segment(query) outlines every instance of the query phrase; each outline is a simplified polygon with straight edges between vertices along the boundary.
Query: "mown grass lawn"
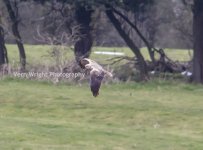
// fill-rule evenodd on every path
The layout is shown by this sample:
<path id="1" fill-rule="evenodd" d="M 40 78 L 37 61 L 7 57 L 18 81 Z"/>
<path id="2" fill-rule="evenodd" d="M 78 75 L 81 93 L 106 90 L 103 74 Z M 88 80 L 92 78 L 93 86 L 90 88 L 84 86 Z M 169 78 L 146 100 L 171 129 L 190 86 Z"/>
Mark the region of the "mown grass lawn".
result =
<path id="1" fill-rule="evenodd" d="M 124 83 L 107 85 L 103 85 L 99 98 L 92 97 L 87 84 L 81 85 L 68 85 L 62 84 L 58 85 L 54 85 L 44 82 L 29 81 L 8 78 L 0 80 L 0 149 L 39 150 L 86 150 L 135 150 L 203 150 L 203 87 L 199 85 L 191 85 L 182 83 L 163 81 L 151 81 L 148 83 Z"/>

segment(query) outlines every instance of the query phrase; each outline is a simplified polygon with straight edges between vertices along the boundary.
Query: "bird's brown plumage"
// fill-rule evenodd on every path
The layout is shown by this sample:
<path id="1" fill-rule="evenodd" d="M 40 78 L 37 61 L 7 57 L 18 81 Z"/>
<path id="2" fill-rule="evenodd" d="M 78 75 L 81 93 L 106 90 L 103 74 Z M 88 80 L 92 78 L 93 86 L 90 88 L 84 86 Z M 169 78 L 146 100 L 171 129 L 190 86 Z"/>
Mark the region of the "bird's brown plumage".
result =
<path id="1" fill-rule="evenodd" d="M 90 72 L 90 86 L 93 96 L 96 97 L 99 95 L 99 91 L 101 84 L 102 81 L 105 75 L 111 76 L 112 78 L 112 74 L 109 72 L 103 69 L 99 64 L 92 60 L 86 58 L 82 59 L 79 63 L 80 67 L 87 70 Z"/>

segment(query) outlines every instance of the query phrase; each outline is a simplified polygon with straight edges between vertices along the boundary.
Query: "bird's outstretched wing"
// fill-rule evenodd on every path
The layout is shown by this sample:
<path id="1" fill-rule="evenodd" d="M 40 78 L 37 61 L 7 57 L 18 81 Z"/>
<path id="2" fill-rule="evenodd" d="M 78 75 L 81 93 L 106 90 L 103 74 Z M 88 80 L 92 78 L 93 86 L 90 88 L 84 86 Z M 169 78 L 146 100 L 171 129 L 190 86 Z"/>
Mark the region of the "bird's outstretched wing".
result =
<path id="1" fill-rule="evenodd" d="M 95 96 L 95 97 L 99 95 L 99 91 L 101 84 L 102 81 L 105 75 L 107 75 L 111 77 L 112 77 L 112 74 L 109 72 L 103 69 L 102 66 L 101 66 L 94 61 L 86 58 L 85 58 L 81 60 L 79 64 L 81 67 L 82 68 L 87 70 L 90 71 L 90 86 L 93 96 Z"/>
<path id="2" fill-rule="evenodd" d="M 103 70 L 104 72 L 104 70 L 101 65 L 100 65 L 94 61 L 90 59 L 86 58 L 82 59 L 79 63 L 79 64 L 82 69 L 86 69 L 90 71 L 93 70 Z"/>

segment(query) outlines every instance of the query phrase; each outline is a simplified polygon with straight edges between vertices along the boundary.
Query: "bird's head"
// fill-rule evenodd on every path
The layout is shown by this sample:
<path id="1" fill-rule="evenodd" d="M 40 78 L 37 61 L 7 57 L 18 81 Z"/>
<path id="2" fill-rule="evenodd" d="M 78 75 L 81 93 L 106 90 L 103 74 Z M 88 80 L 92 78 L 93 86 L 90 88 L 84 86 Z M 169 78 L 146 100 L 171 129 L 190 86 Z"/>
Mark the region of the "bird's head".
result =
<path id="1" fill-rule="evenodd" d="M 84 58 L 79 61 L 79 66 L 83 69 L 85 69 L 85 65 L 89 64 L 89 62 L 87 58 Z"/>

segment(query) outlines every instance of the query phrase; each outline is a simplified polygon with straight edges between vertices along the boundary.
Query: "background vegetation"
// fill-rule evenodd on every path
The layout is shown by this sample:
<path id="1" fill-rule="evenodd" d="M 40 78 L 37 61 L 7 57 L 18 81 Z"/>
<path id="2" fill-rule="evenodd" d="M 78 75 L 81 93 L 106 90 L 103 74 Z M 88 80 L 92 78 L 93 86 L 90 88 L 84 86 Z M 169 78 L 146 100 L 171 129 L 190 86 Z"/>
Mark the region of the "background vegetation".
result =
<path id="1" fill-rule="evenodd" d="M 114 0 L 110 2 L 97 0 L 85 1 L 70 1 L 62 0 L 58 1 L 34 0 L 7 0 L 0 2 L 1 10 L 1 18 L 2 40 L 1 56 L 2 64 L 8 64 L 10 56 L 10 62 L 16 62 L 8 53 L 4 43 L 17 43 L 20 58 L 18 64 L 20 71 L 26 71 L 26 65 L 30 58 L 27 48 L 23 44 L 42 44 L 51 45 L 52 48 L 51 57 L 55 57 L 56 61 L 60 61 L 59 55 L 63 54 L 62 50 L 70 51 L 74 53 L 75 60 L 78 62 L 81 58 L 89 57 L 94 46 L 105 47 L 128 47 L 131 52 L 127 53 L 123 58 L 118 58 L 112 59 L 112 63 L 119 62 L 118 60 L 132 61 L 134 58 L 134 64 L 133 68 L 137 70 L 140 80 L 149 80 L 149 71 L 155 71 L 158 73 L 180 73 L 186 71 L 192 72 L 194 67 L 192 63 L 192 51 L 186 63 L 181 57 L 178 63 L 174 61 L 180 56 L 168 56 L 166 49 L 193 49 L 193 32 L 192 27 L 193 17 L 193 13 L 190 7 L 196 4 L 189 1 L 179 1 L 169 0 L 157 1 L 159 0 L 132 1 L 126 0 L 122 1 Z M 146 47 L 147 58 L 141 51 L 142 47 Z M 198 76 L 194 75 L 191 79 L 195 76 L 198 78 L 200 75 L 200 68 L 196 67 Z M 33 51 L 32 57 L 39 57 Z M 66 69 L 65 63 L 61 70 Z M 44 61 L 45 57 L 37 59 Z M 129 53 L 131 53 L 130 58 L 129 57 Z M 67 58 L 68 60 L 73 59 Z M 100 57 L 99 55 L 96 59 Z M 200 66 L 196 64 L 195 66 Z"/>

